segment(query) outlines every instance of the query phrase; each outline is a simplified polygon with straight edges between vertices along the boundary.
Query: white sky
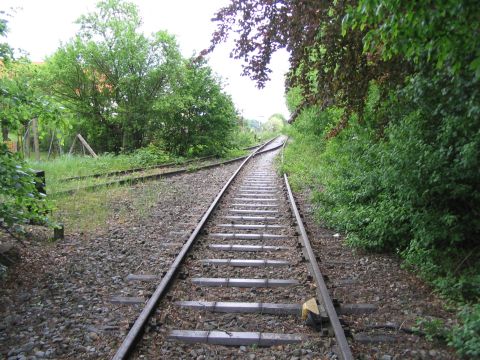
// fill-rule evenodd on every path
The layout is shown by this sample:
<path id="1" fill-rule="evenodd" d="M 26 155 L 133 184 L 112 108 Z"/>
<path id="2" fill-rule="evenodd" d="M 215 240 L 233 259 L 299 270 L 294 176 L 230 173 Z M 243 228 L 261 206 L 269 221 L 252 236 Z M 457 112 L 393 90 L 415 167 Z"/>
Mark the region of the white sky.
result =
<path id="1" fill-rule="evenodd" d="M 65 42 L 74 36 L 78 28 L 74 22 L 80 15 L 95 10 L 95 0 L 0 0 L 0 9 L 11 13 L 8 9 L 12 7 L 19 8 L 9 19 L 7 41 L 13 48 L 20 48 L 28 52 L 32 61 L 41 61 L 56 50 L 61 42 Z M 209 46 L 210 38 L 215 26 L 210 20 L 218 9 L 230 2 L 227 0 L 129 0 L 137 5 L 144 24 L 143 31 L 147 34 L 160 30 L 166 30 L 176 36 L 184 56 L 191 56 L 194 52 L 198 53 Z M 273 57 L 271 80 L 263 90 L 257 89 L 254 82 L 247 77 L 241 77 L 241 61 L 228 58 L 232 47 L 227 44 L 219 47 L 210 56 L 210 65 L 223 79 L 226 84 L 225 89 L 232 97 L 239 111 L 247 118 L 265 121 L 274 113 L 281 113 L 288 118 L 289 114 L 284 101 L 284 75 L 288 68 L 288 53 L 280 52 Z"/>

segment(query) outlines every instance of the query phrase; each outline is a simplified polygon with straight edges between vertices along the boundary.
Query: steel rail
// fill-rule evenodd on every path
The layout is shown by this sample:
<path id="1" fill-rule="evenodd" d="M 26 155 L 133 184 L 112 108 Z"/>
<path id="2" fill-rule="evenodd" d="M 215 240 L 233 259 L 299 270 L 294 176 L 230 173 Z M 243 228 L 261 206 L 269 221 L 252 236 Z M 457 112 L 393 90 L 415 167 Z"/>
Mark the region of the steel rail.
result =
<path id="1" fill-rule="evenodd" d="M 136 172 L 140 172 L 146 170 L 159 169 L 176 166 L 182 166 L 190 164 L 194 162 L 199 162 L 204 160 L 208 160 L 217 157 L 214 155 L 192 159 L 187 160 L 183 162 L 172 162 L 168 163 L 149 166 L 145 167 L 141 167 L 115 171 L 104 173 L 97 173 L 86 175 L 77 176 L 65 178 L 60 180 L 67 181 L 71 181 L 82 180 L 90 178 L 107 177 L 111 177 L 119 175 L 124 175 Z"/>
<path id="2" fill-rule="evenodd" d="M 182 248 L 167 272 L 161 280 L 155 291 L 138 317 L 127 335 L 112 359 L 117 360 L 126 359 L 132 351 L 144 328 L 149 318 L 156 308 L 159 301 L 164 296 L 174 277 L 178 269 L 181 265 L 185 257 L 188 252 L 207 221 L 230 185 L 247 162 L 253 157 L 258 154 L 260 150 L 277 138 L 275 138 L 260 147 L 249 155 L 225 184 L 211 204 Z"/>
<path id="3" fill-rule="evenodd" d="M 87 186 L 80 188 L 56 192 L 51 194 L 50 196 L 71 195 L 77 192 L 94 190 L 114 185 L 123 185 L 128 184 L 130 185 L 149 180 L 157 180 L 161 178 L 165 178 L 192 172 L 191 170 L 185 168 L 177 170 L 156 174 L 116 180 L 104 183 Z M 244 156 L 224 161 L 212 164 L 202 165 L 194 170 L 197 171 L 208 169 L 240 161 L 246 159 L 249 155 Z M 268 141 L 259 147 L 255 153 L 256 155 L 276 150 L 283 145 L 279 145 L 269 149 L 260 151 L 264 147 L 268 145 L 279 137 L 277 137 Z"/>
<path id="4" fill-rule="evenodd" d="M 201 161 L 208 160 L 219 156 L 215 155 L 207 156 L 191 159 L 181 162 L 173 162 L 143 167 L 120 170 L 104 173 L 97 173 L 86 175 L 77 176 L 65 178 L 60 180 L 66 181 L 83 180 L 88 178 L 109 177 L 120 175 L 124 175 L 136 172 L 139 172 L 147 170 L 158 169 L 176 166 L 182 166 Z M 252 150 L 263 145 L 264 144 L 258 144 L 254 146 L 248 147 L 241 149 L 247 151 Z M 270 139 L 272 140 L 276 138 Z"/>
<path id="5" fill-rule="evenodd" d="M 314 253 L 301 218 L 289 183 L 287 174 L 284 174 L 284 179 L 290 202 L 291 208 L 295 216 L 298 227 L 300 231 L 302 242 L 307 254 L 312 270 L 314 279 L 320 294 L 323 305 L 326 311 L 333 329 L 340 353 L 341 359 L 346 360 L 354 360 L 343 329 L 341 325 L 336 311 L 331 299 L 323 277 L 320 270 Z"/>

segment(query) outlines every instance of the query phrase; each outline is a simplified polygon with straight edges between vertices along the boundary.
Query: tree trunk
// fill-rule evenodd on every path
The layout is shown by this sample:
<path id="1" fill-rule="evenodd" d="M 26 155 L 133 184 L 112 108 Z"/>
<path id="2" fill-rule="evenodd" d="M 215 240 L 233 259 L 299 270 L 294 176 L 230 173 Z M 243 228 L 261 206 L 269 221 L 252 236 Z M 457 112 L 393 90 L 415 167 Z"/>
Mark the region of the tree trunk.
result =
<path id="1" fill-rule="evenodd" d="M 8 141 L 9 139 L 9 129 L 7 125 L 6 121 L 2 121 L 1 129 L 2 131 L 2 137 L 4 142 Z"/>
<path id="2" fill-rule="evenodd" d="M 35 117 L 32 121 L 32 128 L 34 144 L 35 159 L 36 161 L 40 161 L 40 151 L 39 144 L 38 125 L 38 119 L 36 118 Z"/>
<path id="3" fill-rule="evenodd" d="M 122 142 L 122 152 L 125 152 L 127 147 L 128 133 L 126 129 L 124 127 L 123 131 Z"/>
<path id="4" fill-rule="evenodd" d="M 31 138 L 30 129 L 30 124 L 28 124 L 26 128 L 24 146 L 24 156 L 27 158 L 31 157 L 30 156 Z"/>

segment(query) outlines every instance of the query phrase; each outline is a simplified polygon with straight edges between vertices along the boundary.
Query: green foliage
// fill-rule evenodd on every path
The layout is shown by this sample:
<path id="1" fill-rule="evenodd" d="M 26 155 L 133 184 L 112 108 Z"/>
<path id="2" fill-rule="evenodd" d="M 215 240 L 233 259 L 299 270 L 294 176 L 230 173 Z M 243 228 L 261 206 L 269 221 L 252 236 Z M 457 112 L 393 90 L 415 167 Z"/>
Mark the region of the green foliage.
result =
<path id="1" fill-rule="evenodd" d="M 213 74 L 211 68 L 202 62 L 191 60 L 183 64 L 181 73 L 170 94 L 157 100 L 155 106 L 156 115 L 160 121 L 158 131 L 166 150 L 182 156 L 219 154 L 229 146 L 230 132 L 235 128 L 237 116 L 234 105 L 230 97 L 222 91 L 220 82 Z"/>
<path id="2" fill-rule="evenodd" d="M 322 172 L 323 169 L 318 160 L 325 148 L 325 142 L 317 135 L 321 129 L 317 129 L 317 125 L 316 118 L 321 112 L 314 108 L 310 108 L 304 110 L 295 122 L 294 126 L 288 128 L 287 133 L 290 138 L 289 144 L 285 149 L 285 161 L 281 169 L 289 174 L 289 180 L 293 188 L 297 190 L 305 187 L 314 189 L 321 187 L 321 180 L 324 176 Z"/>
<path id="3" fill-rule="evenodd" d="M 478 35 L 480 28 L 478 20 L 479 13 L 478 2 L 467 0 L 449 0 L 434 4 L 430 1 L 403 2 L 394 0 L 359 0 L 357 7 L 352 7 L 343 20 L 343 35 L 349 30 L 358 29 L 369 29 L 363 39 L 364 51 L 371 54 L 380 53 L 383 58 L 387 60 L 399 55 L 403 56 L 416 64 L 420 64 L 426 60 L 430 62 L 438 69 L 448 70 L 452 75 L 467 71 L 472 72 L 476 77 L 480 77 L 480 39 Z"/>
<path id="4" fill-rule="evenodd" d="M 404 89 L 394 92 L 389 99 L 382 101 L 377 86 L 371 86 L 362 121 L 354 115 L 350 118 L 348 127 L 334 138 L 326 140 L 325 135 L 343 117 L 339 109 L 331 109 L 322 112 L 315 108 L 306 109 L 299 116 L 290 133 L 295 141 L 287 148 L 285 169 L 293 174 L 294 183 L 305 183 L 313 189 L 318 218 L 330 225 L 347 233 L 347 240 L 350 245 L 372 251 L 396 252 L 404 258 L 406 264 L 433 284 L 441 294 L 457 302 L 477 302 L 480 298 L 480 250 L 477 241 L 480 231 L 480 221 L 476 215 L 480 210 L 480 175 L 478 171 L 480 147 L 479 81 L 469 77 L 453 76 L 426 70 L 413 77 Z"/>
<path id="5" fill-rule="evenodd" d="M 14 60 L 12 59 L 2 67 L 0 64 L 0 92 L 2 95 L 0 98 L 0 118 L 2 127 L 4 132 L 4 136 L 11 132 L 23 132 L 27 127 L 30 121 L 34 118 L 38 119 L 40 139 L 48 133 L 54 128 L 59 135 L 67 131 L 70 126 L 68 116 L 61 105 L 56 102 L 53 98 L 42 91 L 43 68 L 39 65 L 34 65 L 25 59 Z"/>
<path id="6" fill-rule="evenodd" d="M 94 158 L 82 156 L 65 155 L 48 161 L 37 161 L 29 160 L 28 165 L 36 169 L 40 169 L 45 171 L 46 177 L 47 193 L 52 194 L 56 192 L 89 185 L 100 182 L 105 181 L 105 178 L 95 179 L 91 179 L 77 182 L 65 181 L 65 178 L 105 173 L 122 170 L 126 170 L 134 168 L 147 167 L 176 161 L 181 162 L 183 158 L 174 157 L 157 146 L 151 144 L 144 148 L 138 149 L 128 154 L 115 155 L 110 153 L 106 153 Z M 112 178 L 107 179 L 112 181 Z"/>
<path id="7" fill-rule="evenodd" d="M 182 59 L 175 37 L 164 31 L 160 31 L 147 38 L 140 30 L 141 22 L 136 6 L 123 0 L 107 0 L 98 2 L 96 11 L 78 18 L 80 29 L 75 38 L 64 45 L 49 59 L 47 65 L 48 83 L 51 93 L 69 109 L 78 119 L 73 126 L 73 133 L 82 133 L 96 151 L 127 152 L 160 140 L 165 151 L 185 156 L 220 153 L 226 147 L 230 131 L 234 128 L 236 115 L 232 101 L 221 89 L 219 81 L 204 62 Z"/>
<path id="8" fill-rule="evenodd" d="M 252 130 L 256 132 L 260 132 L 262 129 L 262 124 L 259 120 L 253 119 L 242 119 L 242 127 L 245 127 Z"/>
<path id="9" fill-rule="evenodd" d="M 8 43 L 6 42 L 0 42 L 0 59 L 3 63 L 7 63 L 12 57 L 12 50 Z M 8 15 L 5 11 L 1 10 L 0 11 L 0 38 L 1 38 L 5 37 L 8 32 L 8 21 L 7 19 Z"/>
<path id="10" fill-rule="evenodd" d="M 129 162 L 132 167 L 139 167 L 155 165 L 169 162 L 173 160 L 172 156 L 154 144 L 150 144 L 145 147 L 135 150 L 129 157 Z"/>
<path id="11" fill-rule="evenodd" d="M 239 127 L 232 132 L 231 139 L 230 143 L 232 148 L 237 149 L 241 149 L 252 146 L 259 143 L 262 134 L 249 130 L 251 129 L 243 129 Z"/>
<path id="12" fill-rule="evenodd" d="M 454 327 L 449 336 L 449 344 L 457 349 L 459 354 L 472 359 L 480 357 L 480 304 L 469 306 L 465 306 L 459 314 L 461 324 Z"/>
<path id="13" fill-rule="evenodd" d="M 181 60 L 181 56 L 174 37 L 161 30 L 148 38 L 139 31 L 141 23 L 136 7 L 130 3 L 119 0 L 100 1 L 95 12 L 83 16 L 77 21 L 81 28 L 76 37 L 59 49 L 48 61 L 49 88 L 55 96 L 80 118 L 74 129 L 87 137 L 95 149 L 113 151 L 132 150 L 146 144 L 152 140 L 149 134 L 156 127 L 153 106 L 156 99 L 170 92 L 178 72 Z"/>
<path id="14" fill-rule="evenodd" d="M 31 169 L 27 168 L 25 163 L 16 156 L 8 151 L 4 144 L 0 144 L 0 227 L 17 231 L 21 231 L 24 225 L 31 222 L 39 224 L 53 225 L 48 216 L 48 212 L 52 209 L 42 194 L 39 193 L 35 186 L 35 174 Z"/>
<path id="15" fill-rule="evenodd" d="M 323 205 L 318 216 L 348 233 L 348 242 L 355 246 L 376 251 L 399 251 L 409 264 L 419 269 L 424 276 L 434 282 L 455 299 L 473 300 L 480 296 L 474 275 L 479 269 L 470 257 L 461 263 L 470 252 L 477 255 L 476 239 L 480 231 L 480 222 L 474 214 L 480 210 L 478 162 L 478 152 L 480 148 L 480 125 L 476 107 L 478 93 L 466 90 L 468 86 L 476 87 L 477 83 L 466 83 L 460 79 L 448 79 L 453 91 L 440 96 L 434 88 L 447 80 L 442 78 L 436 80 L 419 75 L 401 92 L 384 104 L 378 104 L 378 91 L 372 87 L 363 122 L 354 117 L 350 118 L 350 127 L 326 143 L 317 158 L 324 170 L 319 181 L 323 187 L 314 198 Z M 320 137 L 339 121 L 340 115 L 338 111 L 315 116 L 313 109 L 303 113 L 295 125 L 296 130 L 312 138 L 316 135 Z M 453 277 L 458 281 L 464 275 L 472 283 L 451 287 L 452 271 L 460 264 Z M 384 125 L 385 118 L 390 119 L 389 126 Z"/>
<path id="16" fill-rule="evenodd" d="M 276 133 L 280 132 L 286 126 L 287 122 L 286 118 L 281 114 L 275 114 L 271 116 L 270 116 L 266 123 L 263 124 L 263 128 L 264 130 L 269 132 Z"/>
<path id="17" fill-rule="evenodd" d="M 438 318 L 432 319 L 426 319 L 422 318 L 417 320 L 418 327 L 414 328 L 418 331 L 421 331 L 429 341 L 440 340 L 445 340 L 448 335 L 448 331 L 443 320 Z"/>
<path id="18" fill-rule="evenodd" d="M 310 0 L 295 2 L 257 0 L 231 0 L 229 5 L 219 11 L 215 19 L 219 24 L 212 47 L 226 39 L 229 32 L 240 33 L 232 54 L 248 63 L 244 70 L 261 84 L 268 78 L 268 65 L 272 52 L 285 46 L 292 54 L 287 103 L 297 121 L 290 133 L 294 139 L 291 149 L 287 149 L 285 169 L 294 172 L 293 184 L 307 183 L 314 191 L 314 201 L 319 219 L 346 232 L 348 244 L 372 251 L 397 252 L 412 269 L 436 286 L 437 290 L 452 300 L 461 303 L 476 303 L 480 298 L 480 248 L 478 244 L 480 233 L 480 156 L 480 9 L 478 2 L 468 0 L 424 1 L 371 0 L 321 2 Z M 462 354 L 478 355 L 479 331 L 475 329 L 478 319 L 474 311 L 465 314 L 463 330 L 457 330 L 457 338 L 465 340 L 465 351 L 461 342 L 452 342 Z"/>
<path id="19" fill-rule="evenodd" d="M 297 108 L 299 108 L 301 104 L 303 99 L 302 95 L 302 91 L 301 87 L 297 86 L 298 87 L 292 87 L 287 91 L 286 96 L 286 102 L 288 109 L 290 112 L 294 112 Z"/>

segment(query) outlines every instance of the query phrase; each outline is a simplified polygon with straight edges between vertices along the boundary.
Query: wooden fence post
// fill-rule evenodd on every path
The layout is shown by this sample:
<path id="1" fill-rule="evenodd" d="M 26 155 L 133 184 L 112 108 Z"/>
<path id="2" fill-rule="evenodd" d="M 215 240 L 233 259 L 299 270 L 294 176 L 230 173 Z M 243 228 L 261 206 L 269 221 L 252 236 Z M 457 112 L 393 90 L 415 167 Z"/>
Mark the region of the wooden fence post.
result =
<path id="1" fill-rule="evenodd" d="M 94 158 L 95 158 L 99 157 L 97 155 L 86 141 L 82 136 L 81 134 L 77 134 L 77 136 L 81 142 L 84 146 Z"/>

